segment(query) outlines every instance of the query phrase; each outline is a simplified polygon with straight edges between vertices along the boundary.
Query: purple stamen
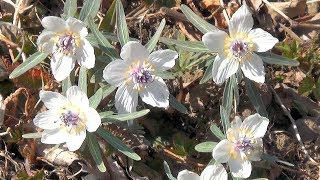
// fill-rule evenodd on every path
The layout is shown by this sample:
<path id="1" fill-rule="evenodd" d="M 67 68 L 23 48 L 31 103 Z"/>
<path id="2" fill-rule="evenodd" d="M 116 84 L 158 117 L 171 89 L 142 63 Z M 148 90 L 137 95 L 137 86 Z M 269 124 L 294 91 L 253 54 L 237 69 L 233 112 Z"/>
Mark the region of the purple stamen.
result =
<path id="1" fill-rule="evenodd" d="M 62 118 L 62 120 L 65 124 L 66 125 L 68 126 L 77 125 L 79 121 L 80 120 L 79 115 L 78 113 L 75 113 L 69 110 L 65 113 L 62 113 L 61 120 Z"/>
<path id="2" fill-rule="evenodd" d="M 75 43 L 75 39 L 74 35 L 70 34 L 65 34 L 62 36 L 60 36 L 58 41 L 56 45 L 59 49 L 59 51 L 65 54 L 69 54 L 72 53 L 72 52 L 74 48 Z"/>

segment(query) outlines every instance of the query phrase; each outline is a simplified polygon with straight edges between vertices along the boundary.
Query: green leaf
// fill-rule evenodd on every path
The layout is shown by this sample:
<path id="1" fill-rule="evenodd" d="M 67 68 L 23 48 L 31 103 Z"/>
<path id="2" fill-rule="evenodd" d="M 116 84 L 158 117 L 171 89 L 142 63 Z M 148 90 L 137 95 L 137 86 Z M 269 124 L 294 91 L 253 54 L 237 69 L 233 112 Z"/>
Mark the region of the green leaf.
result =
<path id="1" fill-rule="evenodd" d="M 216 124 L 212 124 L 210 127 L 211 132 L 218 138 L 221 140 L 225 139 L 226 138 L 222 131 L 221 131 L 219 127 L 216 126 Z"/>
<path id="2" fill-rule="evenodd" d="M 203 142 L 199 144 L 198 143 L 195 147 L 195 150 L 199 152 L 211 152 L 211 154 L 214 148 L 217 144 L 216 142 L 208 141 L 207 142 Z"/>
<path id="3" fill-rule="evenodd" d="M 227 134 L 227 131 L 230 127 L 230 122 L 229 118 L 230 114 L 227 114 L 227 112 L 223 106 L 220 106 L 220 114 L 221 120 L 225 134 Z"/>
<path id="4" fill-rule="evenodd" d="M 251 80 L 247 78 L 245 78 L 245 85 L 247 92 L 247 94 L 251 102 L 256 110 L 260 115 L 265 117 L 268 118 L 268 114 L 266 110 L 266 108 L 264 104 L 258 89 L 257 88 Z"/>
<path id="5" fill-rule="evenodd" d="M 70 76 L 69 76 L 63 80 L 62 83 L 62 92 L 65 96 L 67 90 L 72 86 L 71 79 L 70 81 Z"/>
<path id="6" fill-rule="evenodd" d="M 164 28 L 166 23 L 165 19 L 162 19 L 162 20 L 156 32 L 146 45 L 145 47 L 146 47 L 149 53 L 151 53 L 155 47 L 157 43 Z"/>
<path id="7" fill-rule="evenodd" d="M 77 9 L 77 0 L 66 0 L 65 4 L 64 5 L 64 11 L 63 15 L 66 20 L 69 17 L 74 17 L 75 13 L 76 15 Z"/>
<path id="8" fill-rule="evenodd" d="M 115 24 L 115 8 L 116 2 L 117 1 L 113 0 L 111 5 L 106 13 L 106 14 L 104 18 L 101 23 L 100 28 L 101 29 L 105 30 L 109 32 L 113 32 Z"/>
<path id="9" fill-rule="evenodd" d="M 103 72 L 104 68 L 99 69 L 95 70 L 94 74 L 92 75 L 89 81 L 91 83 L 99 83 L 103 82 L 104 78 L 103 80 Z M 98 59 L 96 56 L 96 60 L 98 60 Z"/>
<path id="10" fill-rule="evenodd" d="M 112 135 L 111 133 L 104 129 L 100 127 L 99 127 L 96 132 L 104 139 L 113 147 L 117 149 L 125 155 L 132 159 L 137 161 L 141 160 L 141 157 L 137 154 L 131 149 L 124 144 L 120 139 Z"/>
<path id="11" fill-rule="evenodd" d="M 182 4 L 181 7 L 181 9 L 183 13 L 190 22 L 200 31 L 204 34 L 211 31 L 218 30 L 217 28 L 206 21 L 197 15 L 187 6 Z"/>
<path id="12" fill-rule="evenodd" d="M 93 133 L 88 132 L 87 135 L 87 144 L 90 152 L 93 158 L 97 165 L 98 169 L 102 172 L 106 172 L 106 168 L 102 159 L 100 147 L 98 142 L 96 138 Z"/>
<path id="13" fill-rule="evenodd" d="M 315 85 L 315 81 L 313 77 L 308 76 L 306 77 L 301 81 L 299 86 L 298 89 L 299 94 L 305 95 L 305 96 L 309 95 L 312 91 L 312 90 Z"/>
<path id="14" fill-rule="evenodd" d="M 211 62 L 208 67 L 207 67 L 203 76 L 199 83 L 199 84 L 203 84 L 207 82 L 208 81 L 213 78 L 212 75 L 213 62 Z M 213 60 L 208 60 L 211 61 Z"/>
<path id="15" fill-rule="evenodd" d="M 97 27 L 94 23 L 92 19 L 91 18 L 88 22 L 89 27 L 91 30 L 94 36 L 96 41 L 97 41 L 99 48 L 104 52 L 113 60 L 114 60 L 120 56 L 118 54 L 112 45 L 110 43 L 101 33 Z M 90 42 L 91 44 L 91 41 Z"/>
<path id="16" fill-rule="evenodd" d="M 99 114 L 102 119 L 109 116 L 114 114 L 114 112 L 112 111 L 107 111 L 103 112 L 100 112 Z"/>
<path id="17" fill-rule="evenodd" d="M 80 69 L 79 73 L 79 77 L 78 84 L 81 90 L 86 94 L 87 94 L 87 70 L 85 66 L 81 66 Z"/>
<path id="18" fill-rule="evenodd" d="M 111 94 L 117 87 L 111 85 L 107 85 L 102 87 L 103 89 L 103 99 L 107 96 Z"/>
<path id="19" fill-rule="evenodd" d="M 237 76 L 233 75 L 227 80 L 227 82 L 225 86 L 223 94 L 222 105 L 224 108 L 226 112 L 226 116 L 229 117 L 232 109 L 232 105 L 234 101 L 234 89 L 237 88 L 237 82 L 236 77 Z"/>
<path id="20" fill-rule="evenodd" d="M 129 40 L 129 33 L 126 21 L 126 19 L 123 7 L 121 0 L 116 0 L 116 16 L 117 32 L 118 38 L 120 42 L 122 48 Z"/>
<path id="21" fill-rule="evenodd" d="M 182 113 L 187 114 L 188 112 L 187 108 L 178 101 L 174 96 L 170 94 L 169 97 L 169 102 L 170 106 L 171 106 L 175 109 Z"/>
<path id="22" fill-rule="evenodd" d="M 89 100 L 90 104 L 90 107 L 95 108 L 97 108 L 101 101 L 103 96 L 103 89 L 102 87 L 98 89 L 93 96 L 91 96 Z"/>
<path id="23" fill-rule="evenodd" d="M 15 78 L 21 75 L 30 69 L 42 62 L 48 55 L 44 53 L 40 52 L 36 52 L 28 58 L 21 64 L 13 70 L 9 77 L 11 79 Z"/>
<path id="24" fill-rule="evenodd" d="M 274 164 L 277 162 L 284 164 L 288 166 L 293 166 L 291 167 L 295 166 L 291 163 L 281 160 L 277 157 L 276 156 L 264 153 L 264 154 L 261 155 L 261 159 L 268 161 Z"/>
<path id="25" fill-rule="evenodd" d="M 174 73 L 166 71 L 161 71 L 163 72 L 158 71 L 156 72 L 153 73 L 153 74 L 162 78 L 163 79 L 175 79 L 175 77 Z"/>
<path id="26" fill-rule="evenodd" d="M 292 59 L 287 58 L 276 54 L 274 54 L 270 52 L 256 52 L 262 59 L 265 63 L 271 64 L 282 65 L 295 66 L 299 66 L 299 61 Z"/>
<path id="27" fill-rule="evenodd" d="M 42 132 L 39 132 L 35 133 L 30 133 L 24 134 L 23 133 L 22 138 L 30 139 L 28 138 L 41 138 L 42 136 Z"/>
<path id="28" fill-rule="evenodd" d="M 87 22 L 88 20 L 88 18 L 94 18 L 97 14 L 99 10 L 101 3 L 102 0 L 85 0 L 84 4 L 80 12 L 79 19 L 84 22 Z"/>
<path id="29" fill-rule="evenodd" d="M 178 46 L 176 47 L 180 49 L 181 49 L 185 51 L 194 52 L 209 52 L 209 49 L 200 41 L 181 41 L 173 39 L 171 39 L 162 37 L 158 40 L 161 42 L 169 46 L 172 45 Z"/>
<path id="30" fill-rule="evenodd" d="M 163 164 L 164 164 L 164 169 L 166 174 L 169 179 L 170 180 L 177 180 L 172 174 L 169 166 L 167 162 L 165 160 Z"/>
<path id="31" fill-rule="evenodd" d="M 121 121 L 125 121 L 135 119 L 143 116 L 149 113 L 150 111 L 149 109 L 145 109 L 140 111 L 124 114 L 113 115 L 105 116 L 102 120 L 102 122 L 109 122 L 111 120 Z"/>

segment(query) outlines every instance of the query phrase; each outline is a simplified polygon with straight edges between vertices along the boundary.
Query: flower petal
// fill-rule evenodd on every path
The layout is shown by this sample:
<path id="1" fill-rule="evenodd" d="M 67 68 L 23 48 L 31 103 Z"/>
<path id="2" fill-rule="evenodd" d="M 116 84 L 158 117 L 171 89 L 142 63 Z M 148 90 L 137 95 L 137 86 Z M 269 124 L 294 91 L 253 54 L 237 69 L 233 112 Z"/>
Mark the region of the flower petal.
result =
<path id="1" fill-rule="evenodd" d="M 216 52 L 221 55 L 224 53 L 224 47 L 225 41 L 228 36 L 229 35 L 225 32 L 220 30 L 216 30 L 218 31 L 209 32 L 205 34 L 202 38 L 203 43 L 208 47 L 211 51 Z"/>
<path id="2" fill-rule="evenodd" d="M 140 42 L 134 41 L 130 41 L 124 45 L 121 50 L 120 57 L 125 60 L 128 61 L 136 61 L 141 60 L 143 61 L 148 59 L 149 54 L 147 50 Z"/>
<path id="3" fill-rule="evenodd" d="M 254 29 L 249 32 L 249 36 L 254 44 L 254 51 L 260 52 L 264 52 L 269 50 L 272 49 L 275 44 L 279 42 L 277 38 L 274 37 L 269 33 L 265 31 L 260 28 L 256 28 L 258 29 Z"/>
<path id="4" fill-rule="evenodd" d="M 228 179 L 228 175 L 225 169 L 222 164 L 217 164 L 215 165 L 210 165 L 205 168 L 201 174 L 200 179 L 201 180 L 226 180 Z"/>
<path id="5" fill-rule="evenodd" d="M 156 71 L 163 71 L 167 70 L 171 68 L 175 65 L 175 59 L 179 58 L 178 57 L 178 53 L 177 52 L 172 50 L 167 49 L 165 50 L 161 50 L 155 51 L 150 54 L 149 59 L 151 62 L 155 67 Z"/>
<path id="6" fill-rule="evenodd" d="M 213 150 L 212 155 L 215 160 L 220 163 L 225 163 L 229 160 L 231 155 L 230 150 L 233 149 L 233 145 L 228 140 L 224 139 L 225 140 L 222 140 L 217 144 Z"/>
<path id="7" fill-rule="evenodd" d="M 259 161 L 261 160 L 261 156 L 263 152 L 263 142 L 261 138 L 257 138 L 256 137 L 255 142 L 253 145 L 253 150 L 250 151 L 250 153 L 246 153 L 247 156 L 250 161 Z"/>
<path id="8" fill-rule="evenodd" d="M 178 173 L 177 180 L 200 180 L 200 176 L 197 174 L 191 171 L 186 170 L 182 170 L 184 171 L 181 171 Z"/>
<path id="9" fill-rule="evenodd" d="M 55 33 L 51 31 L 43 31 L 38 37 L 37 41 L 37 45 L 40 51 L 50 54 L 52 54 L 53 50 L 54 50 L 54 46 L 55 44 L 53 39 L 56 34 L 57 33 Z"/>
<path id="10" fill-rule="evenodd" d="M 52 72 L 54 76 L 57 81 L 61 81 L 63 80 L 70 75 L 70 73 L 73 69 L 75 65 L 75 63 L 74 59 L 70 56 L 66 56 L 61 53 L 56 52 L 53 55 L 50 63 L 51 65 Z"/>
<path id="11" fill-rule="evenodd" d="M 234 122 L 233 120 L 231 123 L 231 128 L 228 129 L 226 135 L 227 133 L 227 139 L 231 142 L 237 142 L 237 141 L 239 138 L 239 131 L 238 133 L 240 126 L 241 128 L 242 121 L 240 117 L 239 116 L 235 116 Z"/>
<path id="12" fill-rule="evenodd" d="M 86 127 L 87 131 L 92 132 L 96 131 L 98 127 L 99 127 L 101 123 L 101 119 L 99 114 L 98 113 L 94 108 L 89 107 L 86 113 L 86 119 L 87 119 L 86 123 Z"/>
<path id="13" fill-rule="evenodd" d="M 244 74 L 244 76 L 256 82 L 260 83 L 264 83 L 265 81 L 265 75 L 263 63 L 262 59 L 257 55 L 254 53 L 253 53 L 251 58 L 243 60 L 240 64 L 240 66 Z"/>
<path id="14" fill-rule="evenodd" d="M 158 77 L 156 77 L 153 81 L 145 86 L 139 93 L 140 97 L 141 97 L 142 101 L 155 107 L 168 107 L 169 105 L 169 92 L 168 88 L 162 78 Z"/>
<path id="15" fill-rule="evenodd" d="M 228 162 L 229 167 L 231 172 L 234 177 L 243 178 L 248 178 L 251 174 L 252 169 L 251 162 L 246 159 L 247 158 L 245 154 L 241 152 L 240 152 L 238 156 L 235 157 L 237 158 L 230 158 Z"/>
<path id="16" fill-rule="evenodd" d="M 236 73 L 239 67 L 239 62 L 236 60 L 232 58 L 220 58 L 219 55 L 217 55 L 213 64 L 212 74 L 214 82 L 219 85 L 223 84 L 227 78 Z"/>
<path id="17" fill-rule="evenodd" d="M 229 32 L 231 37 L 235 36 L 237 33 L 241 33 L 246 34 L 252 29 L 254 22 L 252 15 L 249 10 L 249 7 L 245 4 L 244 4 L 235 12 L 229 22 Z"/>
<path id="18" fill-rule="evenodd" d="M 136 110 L 137 105 L 138 101 L 138 91 L 139 90 L 133 89 L 133 83 L 131 82 L 127 82 L 129 83 L 123 83 L 118 89 L 115 96 L 115 104 L 116 108 L 120 114 L 124 113 L 128 113 L 135 112 Z"/>
<path id="19" fill-rule="evenodd" d="M 44 53 L 51 54 L 54 52 L 56 47 L 55 48 L 55 44 L 54 40 L 51 39 L 49 40 L 41 46 L 39 50 Z"/>
<path id="20" fill-rule="evenodd" d="M 56 92 L 46 91 L 41 90 L 39 94 L 41 100 L 48 109 L 56 109 L 64 105 L 69 102 L 68 101 L 67 98 L 62 95 L 61 94 Z"/>
<path id="21" fill-rule="evenodd" d="M 254 137 L 255 138 L 262 138 L 265 134 L 266 133 L 269 122 L 269 119 L 261 116 L 257 113 L 256 114 L 248 116 L 243 122 L 241 126 L 241 129 L 244 129 L 249 131 Z"/>
<path id="22" fill-rule="evenodd" d="M 86 24 L 80 20 L 77 19 L 72 17 L 70 17 L 66 20 L 66 24 L 68 25 L 69 30 L 70 30 L 80 36 L 80 37 L 84 37 L 88 35 L 88 31 L 86 27 Z"/>
<path id="23" fill-rule="evenodd" d="M 79 88 L 81 87 L 75 86 L 71 86 L 66 92 L 66 96 L 71 103 L 80 107 L 84 111 L 88 109 L 89 107 L 89 101 L 87 95 Z"/>
<path id="24" fill-rule="evenodd" d="M 36 126 L 43 129 L 55 129 L 60 127 L 61 121 L 60 117 L 59 116 L 56 111 L 51 110 L 50 110 L 37 114 L 33 120 L 35 126 Z"/>
<path id="25" fill-rule="evenodd" d="M 81 146 L 83 142 L 86 137 L 86 131 L 81 131 L 81 132 L 73 134 L 69 134 L 67 140 L 66 139 L 66 144 L 68 148 L 69 151 L 74 151 L 78 150 Z"/>
<path id="26" fill-rule="evenodd" d="M 92 45 L 87 40 L 83 38 L 82 40 L 81 38 L 81 43 L 80 48 L 77 48 L 75 54 L 75 58 L 76 58 L 79 65 L 82 66 L 82 65 L 89 69 L 93 68 L 95 64 L 95 58 L 94 49 Z"/>
<path id="27" fill-rule="evenodd" d="M 65 30 L 66 28 L 66 21 L 65 23 L 64 19 L 54 16 L 46 16 L 48 17 L 44 17 L 41 22 L 42 26 L 47 30 L 56 32 L 60 32 Z"/>
<path id="28" fill-rule="evenodd" d="M 56 129 L 51 130 L 45 129 L 42 133 L 41 142 L 47 144 L 58 144 L 66 142 L 66 137 L 68 137 L 68 135 L 65 130 L 58 128 Z"/>
<path id="29" fill-rule="evenodd" d="M 118 87 L 123 83 L 124 83 L 127 77 L 126 72 L 130 65 L 131 64 L 123 60 L 116 60 L 111 62 L 105 67 L 105 68 L 103 71 L 103 78 L 110 84 Z"/>

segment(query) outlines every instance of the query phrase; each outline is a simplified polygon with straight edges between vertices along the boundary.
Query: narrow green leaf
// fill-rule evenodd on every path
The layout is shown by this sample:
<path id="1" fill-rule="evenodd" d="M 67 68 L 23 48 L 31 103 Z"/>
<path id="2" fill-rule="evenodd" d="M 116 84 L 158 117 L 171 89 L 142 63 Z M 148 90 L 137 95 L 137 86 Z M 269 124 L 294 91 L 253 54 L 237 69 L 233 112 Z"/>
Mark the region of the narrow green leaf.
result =
<path id="1" fill-rule="evenodd" d="M 276 54 L 274 54 L 270 52 L 256 52 L 262 59 L 265 63 L 271 64 L 282 65 L 295 66 L 299 66 L 299 61 L 292 59 L 287 58 Z"/>
<path id="2" fill-rule="evenodd" d="M 112 93 L 117 87 L 109 85 L 105 85 L 107 86 L 103 86 L 103 98 L 104 98 Z"/>
<path id="3" fill-rule="evenodd" d="M 162 37 L 160 37 L 159 41 L 167 45 L 173 45 L 178 46 L 176 47 L 185 51 L 194 52 L 209 52 L 209 49 L 200 41 L 181 41 L 173 39 L 166 38 Z"/>
<path id="4" fill-rule="evenodd" d="M 87 135 L 87 144 L 90 152 L 93 158 L 97 165 L 98 169 L 102 172 L 106 172 L 106 168 L 102 159 L 100 147 L 98 142 L 96 138 L 93 133 L 88 132 Z"/>
<path id="5" fill-rule="evenodd" d="M 163 72 L 158 71 L 153 73 L 153 74 L 157 76 L 162 78 L 163 79 L 175 79 L 175 77 L 174 73 L 166 71 L 161 71 Z"/>
<path id="6" fill-rule="evenodd" d="M 77 0 L 66 0 L 65 4 L 64 5 L 64 11 L 63 15 L 66 20 L 69 17 L 74 17 L 75 13 L 76 15 L 77 7 Z"/>
<path id="7" fill-rule="evenodd" d="M 85 66 L 81 66 L 80 69 L 79 73 L 79 77 L 78 84 L 82 91 L 86 94 L 87 94 L 87 70 Z"/>
<path id="8" fill-rule="evenodd" d="M 92 19 L 91 18 L 88 22 L 89 27 L 91 30 L 98 44 L 98 47 L 104 52 L 113 60 L 114 60 L 120 56 L 118 54 L 112 45 L 110 43 L 101 33 L 97 27 L 94 23 Z"/>
<path id="9" fill-rule="evenodd" d="M 274 163 L 278 162 L 284 164 L 288 166 L 292 166 L 293 168 L 294 164 L 281 160 L 277 157 L 276 156 L 264 153 L 261 155 L 261 159 L 265 160 L 269 162 Z"/>
<path id="10" fill-rule="evenodd" d="M 107 111 L 103 112 L 100 112 L 99 114 L 102 119 L 109 116 L 114 114 L 114 112 L 112 111 Z"/>
<path id="11" fill-rule="evenodd" d="M 212 75 L 213 62 L 211 63 L 210 63 L 208 67 L 207 67 L 203 76 L 199 83 L 199 84 L 203 84 L 207 82 L 208 81 L 213 78 Z M 210 59 L 209 61 L 211 61 Z"/>
<path id="12" fill-rule="evenodd" d="M 112 135 L 111 133 L 104 129 L 100 127 L 99 127 L 96 132 L 112 146 L 117 149 L 125 155 L 132 159 L 137 161 L 141 160 L 141 157 L 137 154 L 131 149 L 124 144 L 120 139 Z"/>
<path id="13" fill-rule="evenodd" d="M 315 85 L 315 83 L 316 83 L 314 78 L 309 76 L 305 77 L 300 83 L 298 89 L 299 94 L 305 95 L 305 96 L 309 95 L 312 91 L 312 90 Z"/>
<path id="14" fill-rule="evenodd" d="M 104 68 L 103 68 L 96 70 L 92 76 L 91 77 L 89 81 L 91 83 L 98 83 L 103 82 L 103 72 Z M 97 56 L 96 59 L 97 60 L 98 60 Z"/>
<path id="15" fill-rule="evenodd" d="M 140 111 L 124 114 L 113 115 L 105 116 L 102 120 L 102 122 L 108 122 L 113 120 L 120 121 L 126 121 L 138 118 L 143 116 L 149 113 L 150 111 L 149 109 L 145 109 Z"/>
<path id="16" fill-rule="evenodd" d="M 169 166 L 167 162 L 165 160 L 163 164 L 164 164 L 164 169 L 166 174 L 169 179 L 170 180 L 177 180 L 172 174 Z"/>
<path id="17" fill-rule="evenodd" d="M 183 13 L 190 22 L 200 31 L 204 34 L 211 31 L 218 30 L 217 28 L 206 21 L 197 15 L 187 6 L 182 4 L 181 7 L 181 9 Z"/>
<path id="18" fill-rule="evenodd" d="M 230 122 L 229 118 L 230 114 L 227 114 L 227 112 L 223 106 L 220 106 L 220 114 L 221 120 L 225 134 L 227 134 L 227 131 L 230 127 Z"/>
<path id="19" fill-rule="evenodd" d="M 221 140 L 225 139 L 226 138 L 222 131 L 221 131 L 219 127 L 216 126 L 216 124 L 212 124 L 210 127 L 211 132 L 218 138 Z"/>
<path id="20" fill-rule="evenodd" d="M 246 78 L 245 79 L 245 85 L 247 92 L 247 94 L 251 102 L 256 110 L 260 115 L 265 117 L 268 118 L 268 114 L 266 110 L 266 108 L 260 95 L 259 91 L 252 81 L 250 79 Z"/>
<path id="21" fill-rule="evenodd" d="M 129 33 L 126 21 L 126 19 L 123 7 L 121 0 L 116 0 L 116 16 L 117 32 L 118 38 L 120 42 L 122 48 L 129 40 Z"/>
<path id="22" fill-rule="evenodd" d="M 41 138 L 42 136 L 42 132 L 39 132 L 35 133 L 30 133 L 24 134 L 23 133 L 22 138 L 30 139 L 28 138 Z"/>
<path id="23" fill-rule="evenodd" d="M 80 12 L 79 19 L 84 22 L 87 22 L 88 20 L 88 18 L 94 18 L 97 14 L 99 10 L 102 0 L 85 0 L 84 4 Z"/>
<path id="24" fill-rule="evenodd" d="M 208 141 L 207 142 L 203 142 L 199 144 L 198 143 L 195 147 L 195 150 L 199 152 L 211 152 L 211 154 L 214 148 L 217 144 L 216 142 Z"/>
<path id="25" fill-rule="evenodd" d="M 169 97 L 169 102 L 170 106 L 171 106 L 175 109 L 182 113 L 187 114 L 188 112 L 187 108 L 178 101 L 174 96 L 170 94 Z"/>
<path id="26" fill-rule="evenodd" d="M 146 45 L 146 47 L 149 53 L 151 53 L 155 47 L 157 43 L 164 28 L 166 23 L 165 19 L 162 19 L 162 20 L 156 32 Z"/>
<path id="27" fill-rule="evenodd" d="M 103 96 L 103 88 L 99 88 L 95 93 L 94 95 L 90 97 L 89 101 L 90 103 L 90 107 L 95 108 L 97 108 L 101 101 Z"/>
<path id="28" fill-rule="evenodd" d="M 234 100 L 234 89 L 237 88 L 237 83 L 235 75 L 232 75 L 227 81 L 223 94 L 222 105 L 223 106 L 225 110 L 227 115 L 225 116 L 229 117 L 232 109 L 232 105 Z"/>
<path id="29" fill-rule="evenodd" d="M 71 79 L 70 81 L 70 76 L 67 77 L 67 78 L 62 81 L 62 92 L 65 96 L 67 90 L 72 86 Z"/>
<path id="30" fill-rule="evenodd" d="M 115 9 L 116 2 L 117 1 L 113 0 L 111 5 L 106 13 L 105 17 L 104 18 L 101 23 L 100 28 L 101 29 L 105 30 L 109 32 L 113 32 L 115 24 L 116 18 L 115 19 L 116 14 Z"/>
<path id="31" fill-rule="evenodd" d="M 44 53 L 40 52 L 37 52 L 35 53 L 25 60 L 25 62 L 24 62 L 14 69 L 12 73 L 10 74 L 9 78 L 12 79 L 17 77 L 21 75 L 30 69 L 42 62 L 48 55 Z"/>

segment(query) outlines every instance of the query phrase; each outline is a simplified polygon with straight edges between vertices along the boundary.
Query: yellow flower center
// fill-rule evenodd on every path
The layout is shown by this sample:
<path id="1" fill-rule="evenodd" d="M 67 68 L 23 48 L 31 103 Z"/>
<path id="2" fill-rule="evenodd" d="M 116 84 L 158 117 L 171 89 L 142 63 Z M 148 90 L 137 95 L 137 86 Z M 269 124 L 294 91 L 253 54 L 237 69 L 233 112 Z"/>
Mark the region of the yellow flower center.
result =
<path id="1" fill-rule="evenodd" d="M 58 52 L 62 53 L 67 56 L 74 55 L 75 51 L 75 48 L 78 47 L 79 49 L 80 45 L 80 38 L 76 33 L 69 31 L 63 31 L 65 32 L 57 33 L 57 34 L 54 39 L 55 45 L 58 51 Z"/>
<path id="2" fill-rule="evenodd" d="M 154 71 L 154 69 L 152 65 L 147 61 L 146 60 L 144 61 L 136 61 L 130 65 L 127 71 L 128 79 L 127 81 L 131 81 L 135 84 L 134 85 L 133 89 L 137 89 L 139 91 L 147 84 L 153 82 L 154 78 L 154 75 L 151 74 L 152 71 Z"/>
<path id="3" fill-rule="evenodd" d="M 85 115 L 83 111 L 78 107 L 70 103 L 62 107 L 58 113 L 62 122 L 60 127 L 66 131 L 70 134 L 78 134 L 86 129 L 86 128 L 85 124 L 87 120 Z"/>
<path id="4" fill-rule="evenodd" d="M 246 34 L 240 33 L 236 33 L 236 35 L 231 35 L 225 39 L 224 45 L 224 49 L 225 55 L 229 58 L 233 58 L 239 61 L 240 62 L 249 58 L 252 54 L 254 45 L 251 38 Z"/>

